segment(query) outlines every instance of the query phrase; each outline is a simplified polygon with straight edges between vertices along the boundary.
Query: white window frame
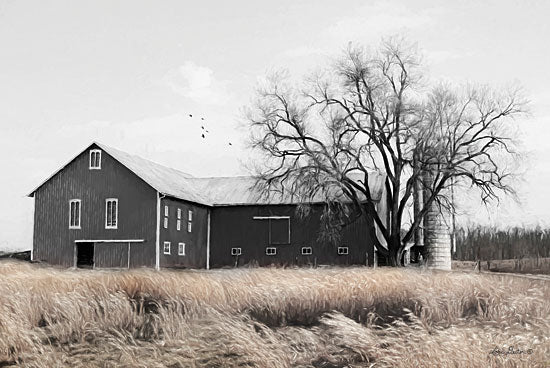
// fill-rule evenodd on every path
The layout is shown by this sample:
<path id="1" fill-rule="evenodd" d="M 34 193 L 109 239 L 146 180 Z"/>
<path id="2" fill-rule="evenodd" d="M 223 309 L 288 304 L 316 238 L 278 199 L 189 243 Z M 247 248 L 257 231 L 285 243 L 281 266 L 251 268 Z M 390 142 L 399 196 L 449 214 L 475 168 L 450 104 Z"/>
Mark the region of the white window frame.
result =
<path id="1" fill-rule="evenodd" d="M 118 210 L 119 212 L 118 198 L 107 198 L 105 201 L 105 229 L 117 229 L 118 227 Z M 115 225 L 108 225 L 108 204 L 110 201 L 116 203 L 115 221 Z"/>
<path id="2" fill-rule="evenodd" d="M 345 246 L 341 246 L 343 247 L 338 247 L 338 251 L 337 249 L 338 255 L 348 255 L 349 253 L 349 247 Z"/>
<path id="3" fill-rule="evenodd" d="M 166 205 L 164 207 L 164 216 L 169 217 L 169 207 L 170 206 Z"/>
<path id="4" fill-rule="evenodd" d="M 192 232 L 192 222 L 188 222 L 187 230 L 189 234 L 190 233 Z"/>
<path id="5" fill-rule="evenodd" d="M 177 208 L 177 219 L 181 219 L 181 208 Z"/>
<path id="6" fill-rule="evenodd" d="M 168 219 L 166 216 L 164 219 L 163 227 L 166 229 L 168 228 Z"/>
<path id="7" fill-rule="evenodd" d="M 234 256 L 238 256 L 242 254 L 242 249 L 239 247 L 234 247 L 236 248 L 231 248 L 231 255 Z"/>
<path id="8" fill-rule="evenodd" d="M 171 242 L 169 241 L 164 241 L 163 244 L 163 254 L 168 255 L 172 254 L 171 253 Z"/>
<path id="9" fill-rule="evenodd" d="M 193 212 L 192 210 L 188 210 L 188 220 L 190 223 L 193 219 Z"/>
<path id="10" fill-rule="evenodd" d="M 301 254 L 304 255 L 312 255 L 312 247 L 302 247 L 301 250 Z"/>
<path id="11" fill-rule="evenodd" d="M 178 254 L 179 256 L 183 256 L 187 255 L 185 253 L 185 243 L 183 242 L 179 242 L 178 245 Z"/>
<path id="12" fill-rule="evenodd" d="M 277 248 L 275 247 L 266 247 L 266 255 L 272 256 L 277 254 Z M 270 252 L 271 251 L 273 252 Z"/>
<path id="13" fill-rule="evenodd" d="M 69 201 L 69 229 L 81 229 L 81 210 L 82 208 L 80 199 L 73 199 Z M 78 203 L 78 225 L 72 225 L 72 215 L 71 211 L 72 203 Z"/>
<path id="14" fill-rule="evenodd" d="M 179 219 L 177 219 L 177 231 L 181 231 L 181 220 Z"/>
<path id="15" fill-rule="evenodd" d="M 291 227 L 290 216 L 253 216 L 253 220 L 268 220 L 268 241 L 270 245 L 287 245 L 291 244 Z M 282 243 L 276 243 L 272 242 L 271 220 L 286 220 L 288 223 L 288 242 Z"/>
<path id="16" fill-rule="evenodd" d="M 93 149 L 89 151 L 89 169 L 92 170 L 100 170 L 101 168 L 102 155 L 102 151 L 99 149 Z M 92 157 L 95 155 L 93 154 L 98 154 L 99 156 L 99 166 L 93 166 L 92 163 Z M 94 163 L 95 165 L 95 160 Z"/>

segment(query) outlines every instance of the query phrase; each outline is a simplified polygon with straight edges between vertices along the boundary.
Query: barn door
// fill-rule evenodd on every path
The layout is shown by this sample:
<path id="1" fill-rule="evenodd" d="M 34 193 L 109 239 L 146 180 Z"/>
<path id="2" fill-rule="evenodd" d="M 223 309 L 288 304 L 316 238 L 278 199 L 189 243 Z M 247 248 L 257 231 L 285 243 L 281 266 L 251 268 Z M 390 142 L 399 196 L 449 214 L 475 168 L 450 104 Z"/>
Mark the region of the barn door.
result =
<path id="1" fill-rule="evenodd" d="M 76 249 L 77 253 L 76 258 L 76 264 L 77 268 L 93 268 L 94 264 L 94 243 L 90 242 L 82 243 L 77 243 Z"/>

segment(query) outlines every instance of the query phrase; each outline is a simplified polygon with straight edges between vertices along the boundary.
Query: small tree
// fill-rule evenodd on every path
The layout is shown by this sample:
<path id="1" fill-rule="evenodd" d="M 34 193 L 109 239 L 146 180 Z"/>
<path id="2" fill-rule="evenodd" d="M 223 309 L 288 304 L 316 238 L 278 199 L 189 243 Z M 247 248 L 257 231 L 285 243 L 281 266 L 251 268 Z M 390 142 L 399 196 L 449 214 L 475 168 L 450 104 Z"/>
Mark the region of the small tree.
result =
<path id="1" fill-rule="evenodd" d="M 342 59 L 325 72 L 307 80 L 303 85 L 295 86 L 282 74 L 271 76 L 265 86 L 258 90 L 256 102 L 246 113 L 252 134 L 252 147 L 263 156 L 257 172 L 258 183 L 268 195 L 278 190 L 289 192 L 306 203 L 323 193 L 327 204 L 324 218 L 333 225 L 327 228 L 339 229 L 362 214 L 371 217 L 379 230 L 378 235 L 374 231 L 376 251 L 388 257 L 391 265 L 398 265 L 405 247 L 432 203 L 449 205 L 447 188 L 453 180 L 456 185 L 468 185 L 478 188 L 483 201 L 495 199 L 503 192 L 513 192 L 508 180 L 511 174 L 509 166 L 500 164 L 503 157 L 515 154 L 505 122 L 522 112 L 524 104 L 517 90 L 498 93 L 488 88 L 466 87 L 457 91 L 445 85 L 422 89 L 419 57 L 414 48 L 392 40 L 382 43 L 376 52 L 369 53 L 360 48 L 349 48 Z M 383 173 L 389 221 L 377 213 L 369 178 L 374 172 Z M 406 224 L 406 211 L 410 207 L 415 182 L 423 185 L 425 198 L 417 216 Z M 428 169 L 433 175 L 429 183 L 422 181 L 421 176 Z"/>

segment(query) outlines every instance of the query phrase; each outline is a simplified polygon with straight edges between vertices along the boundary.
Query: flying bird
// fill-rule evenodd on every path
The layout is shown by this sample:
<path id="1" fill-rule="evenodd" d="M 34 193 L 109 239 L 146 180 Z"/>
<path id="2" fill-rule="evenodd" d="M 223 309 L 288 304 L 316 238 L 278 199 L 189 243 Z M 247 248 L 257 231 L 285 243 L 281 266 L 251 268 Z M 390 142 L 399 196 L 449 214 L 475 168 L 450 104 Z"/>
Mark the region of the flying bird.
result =
<path id="1" fill-rule="evenodd" d="M 204 140 L 205 136 L 204 133 L 203 135 L 202 133 L 201 135 Z"/>
<path id="2" fill-rule="evenodd" d="M 232 146 L 232 144 L 233 143 L 229 142 L 229 145 Z"/>
<path id="3" fill-rule="evenodd" d="M 189 117 L 192 118 L 194 116 L 191 114 L 189 114 Z"/>
<path id="4" fill-rule="evenodd" d="M 201 120 L 205 120 L 204 117 L 201 117 Z"/>
<path id="5" fill-rule="evenodd" d="M 204 126 L 201 126 L 201 129 L 204 130 L 205 129 Z"/>

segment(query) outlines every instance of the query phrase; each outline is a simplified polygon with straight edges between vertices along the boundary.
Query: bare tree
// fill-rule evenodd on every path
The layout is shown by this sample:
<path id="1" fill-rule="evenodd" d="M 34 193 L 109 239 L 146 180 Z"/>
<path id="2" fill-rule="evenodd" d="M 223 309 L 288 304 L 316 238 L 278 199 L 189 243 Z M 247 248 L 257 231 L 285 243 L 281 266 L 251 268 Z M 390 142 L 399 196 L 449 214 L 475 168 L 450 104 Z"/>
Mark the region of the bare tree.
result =
<path id="1" fill-rule="evenodd" d="M 362 215 L 371 217 L 379 230 L 375 243 L 378 252 L 388 257 L 391 265 L 399 265 L 403 251 L 432 203 L 450 205 L 446 188 L 454 181 L 456 185 L 468 185 L 478 188 L 484 201 L 497 199 L 502 192 L 514 192 L 508 181 L 511 174 L 509 167 L 501 164 L 502 157 L 514 155 L 514 147 L 506 129 L 507 120 L 521 113 L 525 104 L 517 90 L 498 93 L 486 87 L 466 87 L 458 91 L 444 84 L 429 89 L 420 83 L 420 60 L 414 48 L 391 40 L 382 43 L 375 53 L 359 48 L 349 48 L 342 60 L 321 74 L 296 87 L 280 74 L 271 77 L 266 85 L 258 90 L 256 103 L 248 110 L 247 117 L 252 133 L 252 147 L 263 155 L 258 172 L 258 184 L 268 193 L 286 190 L 306 203 L 322 193 L 327 203 L 326 218 L 337 230 Z M 388 222 L 377 213 L 369 176 L 380 172 L 384 174 L 387 206 L 389 214 Z M 415 182 L 424 185 L 425 198 L 417 217 L 406 223 L 405 214 L 411 203 Z M 433 174 L 429 183 L 420 179 L 427 169 Z"/>

